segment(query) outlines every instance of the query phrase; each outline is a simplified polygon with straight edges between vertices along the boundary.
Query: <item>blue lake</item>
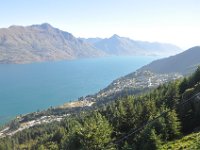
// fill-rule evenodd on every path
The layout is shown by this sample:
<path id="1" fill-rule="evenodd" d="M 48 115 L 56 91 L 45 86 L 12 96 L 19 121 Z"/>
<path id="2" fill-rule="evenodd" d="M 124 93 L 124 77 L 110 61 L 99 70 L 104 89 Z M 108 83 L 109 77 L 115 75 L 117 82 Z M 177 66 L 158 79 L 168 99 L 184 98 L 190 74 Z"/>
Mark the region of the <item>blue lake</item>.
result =
<path id="1" fill-rule="evenodd" d="M 22 64 L 4 64 L 0 64 L 0 124 L 4 123 L 9 120 L 13 118 L 17 115 L 31 112 L 47 108 L 51 106 L 57 106 L 62 104 L 71 100 L 75 100 L 81 96 L 85 96 L 89 94 L 93 94 L 97 92 L 101 89 L 105 87 L 115 79 L 122 76 L 134 71 L 144 65 L 157 58 L 153 57 L 104 57 L 106 58 L 85 59 L 68 61 L 46 62 L 42 63 Z"/>

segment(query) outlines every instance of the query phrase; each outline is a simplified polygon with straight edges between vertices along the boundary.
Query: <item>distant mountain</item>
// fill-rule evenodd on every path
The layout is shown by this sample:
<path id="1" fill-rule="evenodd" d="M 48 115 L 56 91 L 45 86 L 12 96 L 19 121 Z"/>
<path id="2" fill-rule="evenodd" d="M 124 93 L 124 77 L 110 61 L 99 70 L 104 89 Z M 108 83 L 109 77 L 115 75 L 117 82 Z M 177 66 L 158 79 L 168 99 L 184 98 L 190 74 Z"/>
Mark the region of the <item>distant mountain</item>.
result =
<path id="1" fill-rule="evenodd" d="M 196 46 L 196 47 L 191 48 L 181 53 L 174 56 L 173 56 L 166 58 L 154 61 L 151 63 L 141 68 L 141 70 L 148 70 L 157 73 L 175 73 L 175 72 L 183 74 L 187 74 L 192 72 L 196 69 L 199 64 L 200 66 L 200 46 Z"/>
<path id="2" fill-rule="evenodd" d="M 129 38 L 123 37 L 121 37 L 115 34 L 112 37 L 103 39 L 99 38 L 92 38 L 86 39 L 84 40 L 92 44 L 98 49 L 102 50 L 110 55 L 144 55 L 168 56 L 176 54 L 182 51 L 179 47 L 176 46 L 171 44 L 159 43 L 155 42 L 153 43 L 141 41 L 136 41 Z"/>
<path id="3" fill-rule="evenodd" d="M 176 54 L 182 50 L 176 46 L 170 44 L 154 43 L 145 42 L 139 41 L 135 41 L 128 38 L 117 36 L 119 35 L 113 35 L 112 37 L 104 39 L 100 38 L 90 38 L 86 39 L 82 38 L 76 38 L 71 34 L 53 27 L 49 24 L 45 23 L 40 25 L 22 26 L 12 26 L 8 28 L 4 28 L 0 29 L 0 63 L 25 63 L 45 61 L 60 60 L 81 58 L 98 57 L 108 55 L 137 55 L 166 56 Z"/>
<path id="4" fill-rule="evenodd" d="M 84 39 L 86 38 L 80 38 L 80 39 L 85 41 L 86 42 L 91 43 L 89 44 L 94 44 L 103 40 L 104 39 L 100 38 L 96 37 L 98 38 L 90 38 Z"/>
<path id="5" fill-rule="evenodd" d="M 34 25 L 25 27 L 21 26 L 12 26 L 8 28 L 4 28 L 0 29 L 0 63 L 25 63 L 43 61 L 59 60 L 68 59 L 80 58 L 91 57 L 96 57 L 105 55 L 105 53 L 97 49 L 92 45 L 74 37 L 71 33 L 65 32 L 53 27 L 46 23 L 39 25 Z"/>

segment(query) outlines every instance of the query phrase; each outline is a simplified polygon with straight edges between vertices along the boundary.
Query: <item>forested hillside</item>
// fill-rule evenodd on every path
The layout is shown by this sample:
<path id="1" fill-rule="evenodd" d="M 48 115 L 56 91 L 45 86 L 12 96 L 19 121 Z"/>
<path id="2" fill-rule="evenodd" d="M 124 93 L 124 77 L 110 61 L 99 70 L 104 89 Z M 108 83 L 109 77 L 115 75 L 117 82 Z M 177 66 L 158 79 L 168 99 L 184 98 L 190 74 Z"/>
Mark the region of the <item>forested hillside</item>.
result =
<path id="1" fill-rule="evenodd" d="M 72 150 L 80 149 L 91 150 L 113 149 L 136 150 L 149 150 L 162 149 L 168 142 L 176 140 L 186 135 L 195 131 L 199 131 L 200 123 L 200 66 L 192 76 L 174 81 L 160 86 L 157 88 L 147 93 L 136 96 L 132 95 L 128 95 L 117 99 L 113 102 L 111 104 L 98 107 L 94 110 L 83 111 L 76 115 L 70 115 L 60 122 L 55 122 L 48 124 L 43 124 L 35 126 L 18 133 L 13 136 L 0 139 L 0 150 L 11 149 L 37 149 L 41 150 L 48 149 L 57 150 L 55 149 Z M 199 141 L 194 141 L 195 148 L 198 149 Z"/>

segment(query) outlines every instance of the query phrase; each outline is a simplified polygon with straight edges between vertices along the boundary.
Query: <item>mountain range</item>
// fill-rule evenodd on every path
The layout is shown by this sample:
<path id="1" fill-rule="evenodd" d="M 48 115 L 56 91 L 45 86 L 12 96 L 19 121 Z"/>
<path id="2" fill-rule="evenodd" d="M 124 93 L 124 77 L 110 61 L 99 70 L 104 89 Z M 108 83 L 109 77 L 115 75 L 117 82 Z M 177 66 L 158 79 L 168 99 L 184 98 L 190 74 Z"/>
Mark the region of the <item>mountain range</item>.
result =
<path id="1" fill-rule="evenodd" d="M 168 56 L 176 54 L 182 51 L 180 48 L 174 45 L 170 44 L 154 42 L 137 41 L 126 37 L 121 37 L 118 35 L 114 34 L 112 37 L 103 39 L 99 38 L 93 38 L 83 39 L 87 42 L 93 45 L 98 49 L 103 51 L 110 55 L 138 55 L 157 56 Z"/>
<path id="2" fill-rule="evenodd" d="M 87 39 L 74 37 L 72 34 L 53 27 L 49 23 L 45 23 L 40 25 L 22 26 L 11 26 L 8 28 L 0 28 L 0 63 L 27 63 L 44 61 L 61 60 L 65 60 L 83 58 L 95 57 L 99 57 L 113 55 L 151 55 L 149 56 L 156 55 L 160 56 L 162 55 L 166 56 L 171 55 L 178 53 L 183 50 L 174 45 L 159 43 L 152 43 L 139 41 L 135 41 L 128 38 L 117 36 L 119 35 L 113 35 L 112 37 L 104 39 L 100 38 L 91 38 Z"/>

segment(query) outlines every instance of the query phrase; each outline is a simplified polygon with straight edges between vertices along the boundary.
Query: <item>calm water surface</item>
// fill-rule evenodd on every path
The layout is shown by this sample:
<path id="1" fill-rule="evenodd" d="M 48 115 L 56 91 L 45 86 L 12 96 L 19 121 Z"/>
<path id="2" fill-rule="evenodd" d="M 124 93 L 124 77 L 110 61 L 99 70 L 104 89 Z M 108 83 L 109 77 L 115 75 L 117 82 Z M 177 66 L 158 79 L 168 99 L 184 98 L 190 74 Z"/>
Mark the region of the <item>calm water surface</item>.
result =
<path id="1" fill-rule="evenodd" d="M 35 111 L 48 108 L 48 107 L 60 105 L 66 102 L 71 100 L 75 100 L 80 97 L 95 93 L 106 86 L 110 83 L 115 79 L 122 76 L 134 71 L 140 67 L 150 62 L 157 58 L 153 57 L 107 57 L 105 58 L 87 59 L 68 61 L 49 62 L 41 63 L 26 64 L 14 65 L 0 65 L 0 124 L 4 123 L 17 115 Z"/>

